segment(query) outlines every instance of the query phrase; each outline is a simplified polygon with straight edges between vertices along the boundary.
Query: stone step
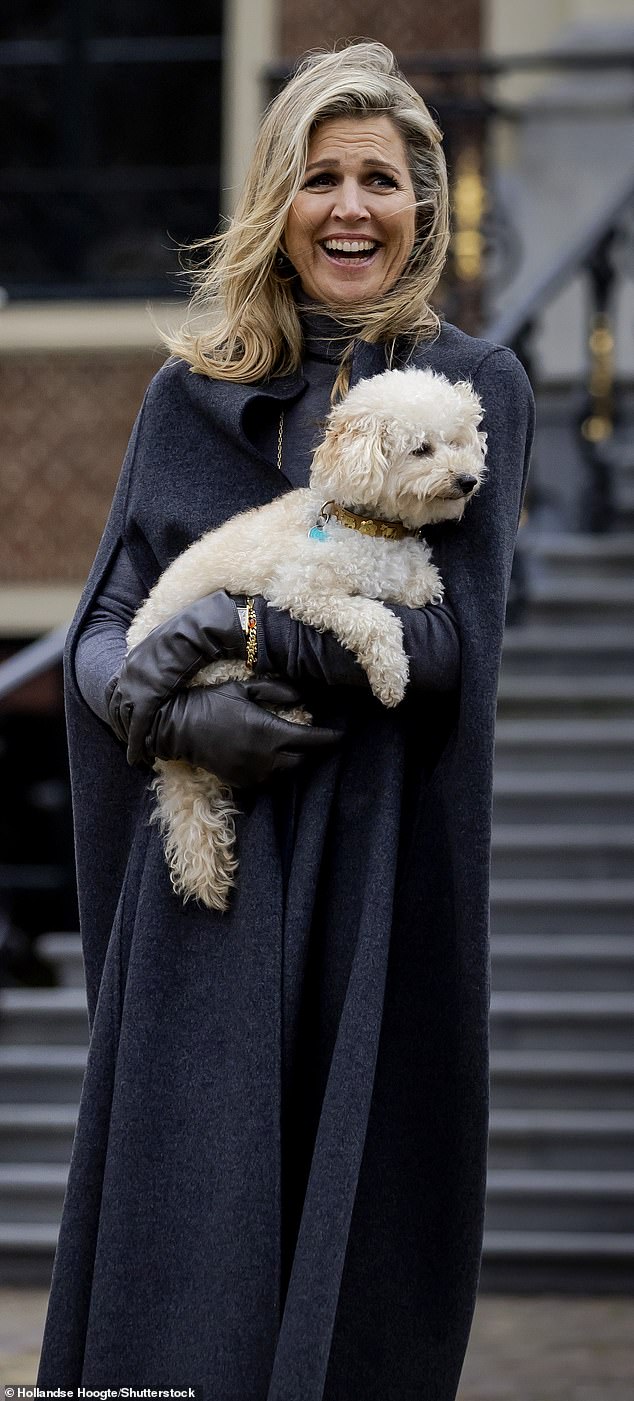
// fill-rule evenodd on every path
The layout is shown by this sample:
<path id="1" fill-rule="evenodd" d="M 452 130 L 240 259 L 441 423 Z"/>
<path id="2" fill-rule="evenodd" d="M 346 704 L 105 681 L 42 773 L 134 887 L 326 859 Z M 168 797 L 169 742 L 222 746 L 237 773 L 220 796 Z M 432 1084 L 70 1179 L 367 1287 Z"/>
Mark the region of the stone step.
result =
<path id="1" fill-rule="evenodd" d="M 491 1045 L 494 1050 L 540 1050 L 552 1052 L 559 1050 L 618 1051 L 634 1054 L 634 992 L 519 992 L 494 992 L 491 998 Z"/>
<path id="2" fill-rule="evenodd" d="M 491 1230 L 548 1231 L 579 1233 L 634 1233 L 634 1172 L 624 1172 L 517 1169 L 493 1169 L 488 1174 L 487 1187 L 486 1228 Z"/>
<path id="3" fill-rule="evenodd" d="M 603 1171 L 626 1171 L 634 1161 L 634 1111 L 517 1110 L 508 1109 L 491 1111 L 488 1161 L 490 1170 L 502 1169 L 575 1170 L 581 1164 L 584 1170 Z"/>
<path id="4" fill-rule="evenodd" d="M 85 1046 L 73 1045 L 49 1045 L 18 1044 L 14 1045 L 0 1045 L 0 1103 L 15 1104 L 33 1102 L 70 1103 L 79 1101 L 85 1068 L 87 1051 Z"/>
<path id="5" fill-rule="evenodd" d="M 631 720 L 634 713 L 634 675 L 602 675 L 598 673 L 579 675 L 546 675 L 520 676 L 502 673 L 499 684 L 497 707 L 498 718 L 559 719 L 569 716 L 573 719 L 595 718 Z"/>
<path id="6" fill-rule="evenodd" d="M 604 623 L 608 625 L 634 623 L 634 583 L 631 578 L 606 578 L 600 575 L 591 579 L 583 573 L 552 580 L 533 578 L 530 584 L 530 621 L 539 623 L 560 624 L 588 623 L 593 624 Z M 627 488 L 629 496 L 631 490 L 633 509 L 634 505 L 634 489 Z"/>
<path id="7" fill-rule="evenodd" d="M 73 932 L 48 932 L 39 936 L 37 943 L 38 952 L 54 966 L 60 979 L 60 985 L 66 987 L 85 987 L 85 977 L 80 934 Z"/>
<path id="8" fill-rule="evenodd" d="M 634 1015 L 634 996 L 627 993 L 606 993 L 595 997 L 590 994 L 535 993 L 534 997 L 522 992 L 500 994 L 492 1001 L 492 1017 L 494 1028 L 504 1027 L 507 1035 L 513 1033 L 514 1045 L 535 1045 L 533 1038 L 540 1028 L 551 1038 L 558 1033 L 568 1035 L 570 1028 L 579 1024 L 579 1031 L 585 1036 L 593 1035 L 592 1045 L 600 1045 L 602 1036 L 608 1037 L 607 1049 L 620 1047 L 629 1016 Z M 35 1047 L 49 1047 L 63 1050 L 62 1065 L 65 1070 L 66 1053 L 70 1047 L 83 1046 L 88 1042 L 85 993 L 77 987 L 51 990 L 5 989 L 0 997 L 0 1012 L 5 1054 L 0 1065 L 6 1078 L 12 1069 L 34 1070 L 32 1052 Z M 500 882 L 505 886 L 536 887 L 534 900 L 528 899 L 528 904 L 540 914 L 539 882 Z M 16 1062 L 15 1052 L 22 1046 L 30 1055 Z M 549 895 L 545 907 L 550 910 L 549 925 L 553 922 L 552 899 Z M 60 1071 L 60 1064 L 51 1059 L 50 1072 Z M 541 882 L 554 887 L 566 886 L 567 882 Z M 494 912 L 501 908 L 496 902 L 497 893 L 494 888 Z M 36 1067 L 40 1071 L 46 1063 L 45 1059 Z M 527 900 L 525 893 L 521 893 L 521 900 Z"/>
<path id="9" fill-rule="evenodd" d="M 492 870 L 495 878 L 555 878 L 562 874 L 568 879 L 575 877 L 581 881 L 634 878 L 634 825 L 551 824 L 494 826 L 492 833 Z"/>
<path id="10" fill-rule="evenodd" d="M 567 771 L 634 772 L 634 720 L 608 718 L 556 719 L 533 718 L 529 720 L 498 717 L 496 729 L 495 763 L 497 771 L 516 769 Z"/>
<path id="11" fill-rule="evenodd" d="M 50 1044 L 87 1045 L 89 1037 L 86 997 L 83 988 L 65 988 L 45 989 L 17 988 L 3 990 L 0 994 L 0 1041 L 3 1045 L 28 1044 L 46 1045 Z"/>
<path id="12" fill-rule="evenodd" d="M 569 823 L 579 820 L 591 824 L 631 824 L 634 820 L 634 771 L 592 772 L 559 771 L 552 769 L 519 770 L 504 769 L 494 772 L 493 818 L 496 825 L 511 823 Z"/>
<path id="13" fill-rule="evenodd" d="M 506 628 L 502 660 L 502 676 L 526 676 L 530 678 L 540 675 L 562 674 L 567 675 L 583 675 L 596 669 L 601 675 L 632 675 L 634 671 L 634 637 L 630 626 L 562 626 L 529 623 Z"/>
<path id="14" fill-rule="evenodd" d="M 491 941 L 492 985 L 496 992 L 515 991 L 607 992 L 634 991 L 634 936 L 618 936 L 556 935 L 544 933 L 518 936 L 514 934 L 494 936 Z"/>
<path id="15" fill-rule="evenodd" d="M 496 1230 L 487 1229 L 484 1238 L 480 1291 L 484 1293 L 525 1293 L 588 1295 L 623 1293 L 629 1295 L 634 1292 L 634 1233 Z M 599 1401 L 599 1394 L 592 1393 L 592 1401 Z"/>
<path id="16" fill-rule="evenodd" d="M 6 1103 L 0 1103 L 0 1163 L 23 1162 L 69 1163 L 78 1111 L 78 1103 Z"/>
<path id="17" fill-rule="evenodd" d="M 580 1050 L 509 1049 L 493 1048 L 491 1055 L 492 1109 L 524 1109 L 592 1110 L 597 1109 L 634 1110 L 634 1054 L 630 1051 L 604 1051 Z"/>
<path id="18" fill-rule="evenodd" d="M 574 878 L 495 879 L 491 883 L 491 929 L 496 934 L 528 935 L 546 930 L 554 935 L 561 934 L 614 935 L 631 933 L 634 927 L 634 880 L 620 879 L 582 879 L 578 876 Z"/>
<path id="19" fill-rule="evenodd" d="M 491 1115 L 490 1164 L 487 1183 L 487 1231 L 563 1231 L 575 1233 L 629 1232 L 634 1206 L 634 1173 L 607 1168 L 589 1170 L 587 1154 L 602 1150 L 611 1162 L 616 1151 L 630 1151 L 634 1134 L 634 1114 L 521 1114 L 517 1112 Z M 54 1248 L 68 1174 L 68 1163 L 36 1163 L 24 1161 L 0 1165 L 0 1256 L 10 1245 L 14 1249 L 21 1245 L 42 1253 Z M 500 1159 L 511 1155 L 515 1162 L 522 1143 L 525 1163 L 527 1138 L 534 1156 L 542 1163 L 544 1152 L 564 1153 L 585 1163 L 583 1172 L 560 1168 L 499 1166 Z M 46 1224 L 48 1233 L 38 1229 Z"/>
<path id="20" fill-rule="evenodd" d="M 603 535 L 551 533 L 529 535 L 527 531 L 522 541 L 531 560 L 551 577 L 566 578 L 575 575 L 603 580 L 609 578 L 632 578 L 634 555 L 634 533 L 630 531 Z"/>
<path id="21" fill-rule="evenodd" d="M 558 1292 L 570 1294 L 634 1293 L 634 1235 L 596 1233 L 493 1231 L 485 1231 L 480 1292 Z M 0 1226 L 0 1286 L 49 1288 L 58 1227 L 44 1223 L 11 1222 Z"/>
<path id="22" fill-rule="evenodd" d="M 565 1231 L 585 1233 L 629 1232 L 634 1224 L 634 1173 L 625 1171 L 581 1171 L 534 1169 L 493 1168 L 488 1173 L 487 1188 L 486 1228 L 492 1230 Z M 20 1163 L 0 1164 L 0 1222 L 1 1226 L 27 1224 L 31 1227 L 41 1224 L 59 1227 L 68 1174 L 67 1164 Z"/>
<path id="23" fill-rule="evenodd" d="M 24 1287 L 48 1289 L 50 1285 L 53 1261 L 58 1235 L 58 1225 L 45 1223 L 17 1222 L 0 1223 L 0 1286 L 6 1288 Z"/>
<path id="24" fill-rule="evenodd" d="M 39 1223 L 59 1225 L 68 1175 L 68 1164 L 20 1162 L 16 1163 L 0 1163 L 0 1223 L 4 1224 L 25 1221 L 32 1225 Z"/>
<path id="25" fill-rule="evenodd" d="M 621 530 L 634 530 L 634 482 L 628 474 L 624 473 L 614 479 L 614 502 Z"/>

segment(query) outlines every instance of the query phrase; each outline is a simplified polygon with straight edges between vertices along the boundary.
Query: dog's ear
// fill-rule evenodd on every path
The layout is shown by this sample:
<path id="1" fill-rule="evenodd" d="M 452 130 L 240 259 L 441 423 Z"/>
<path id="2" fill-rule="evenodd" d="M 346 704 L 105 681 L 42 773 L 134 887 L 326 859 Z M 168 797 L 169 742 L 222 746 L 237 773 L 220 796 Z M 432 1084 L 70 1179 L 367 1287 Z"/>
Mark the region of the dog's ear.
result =
<path id="1" fill-rule="evenodd" d="M 379 497 L 388 464 L 386 455 L 387 437 L 387 426 L 373 415 L 355 416 L 343 413 L 343 407 L 331 413 L 324 438 L 314 455 L 311 471 L 311 485 L 332 495 L 342 504 L 352 503 L 369 507 L 375 504 Z"/>

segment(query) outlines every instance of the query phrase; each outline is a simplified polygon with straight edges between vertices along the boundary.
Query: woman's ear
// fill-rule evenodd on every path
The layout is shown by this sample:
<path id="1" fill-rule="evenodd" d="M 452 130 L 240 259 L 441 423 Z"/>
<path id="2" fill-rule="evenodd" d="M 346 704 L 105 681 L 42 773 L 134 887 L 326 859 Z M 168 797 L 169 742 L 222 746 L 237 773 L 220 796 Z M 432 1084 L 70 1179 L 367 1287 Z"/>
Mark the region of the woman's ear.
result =
<path id="1" fill-rule="evenodd" d="M 389 465 L 385 454 L 387 431 L 385 426 L 373 416 L 353 417 L 334 412 L 330 418 L 324 438 L 314 454 L 310 480 L 312 486 L 332 495 L 340 504 L 370 507 L 376 503 L 380 494 L 385 474 Z"/>

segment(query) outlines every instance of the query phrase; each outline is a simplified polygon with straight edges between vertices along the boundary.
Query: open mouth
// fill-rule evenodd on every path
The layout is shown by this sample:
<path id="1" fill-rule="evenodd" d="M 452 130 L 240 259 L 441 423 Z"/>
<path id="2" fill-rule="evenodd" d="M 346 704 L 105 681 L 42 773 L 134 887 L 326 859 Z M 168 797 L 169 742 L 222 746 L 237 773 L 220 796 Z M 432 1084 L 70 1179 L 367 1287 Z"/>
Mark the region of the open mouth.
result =
<path id="1" fill-rule="evenodd" d="M 320 245 L 330 261 L 339 264 L 360 264 L 368 263 L 378 251 L 381 245 L 374 240 L 362 239 L 355 240 L 345 239 L 326 239 Z"/>

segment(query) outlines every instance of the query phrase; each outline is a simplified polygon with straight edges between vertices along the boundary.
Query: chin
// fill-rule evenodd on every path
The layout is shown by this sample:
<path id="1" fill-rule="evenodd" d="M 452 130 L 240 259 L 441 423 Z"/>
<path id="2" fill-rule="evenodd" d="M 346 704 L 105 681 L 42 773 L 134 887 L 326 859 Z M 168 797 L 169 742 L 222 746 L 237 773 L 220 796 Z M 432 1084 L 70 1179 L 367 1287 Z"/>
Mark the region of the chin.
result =
<path id="1" fill-rule="evenodd" d="M 456 499 L 439 498 L 425 502 L 425 524 L 433 524 L 443 521 L 460 521 L 464 513 L 465 507 L 469 498 L 460 497 Z"/>
<path id="2" fill-rule="evenodd" d="M 375 294 L 372 288 L 346 283 L 341 283 L 328 288 L 321 289 L 317 294 L 318 298 L 327 300 L 333 303 L 339 302 L 343 304 L 360 301 L 366 301 L 372 298 Z"/>

